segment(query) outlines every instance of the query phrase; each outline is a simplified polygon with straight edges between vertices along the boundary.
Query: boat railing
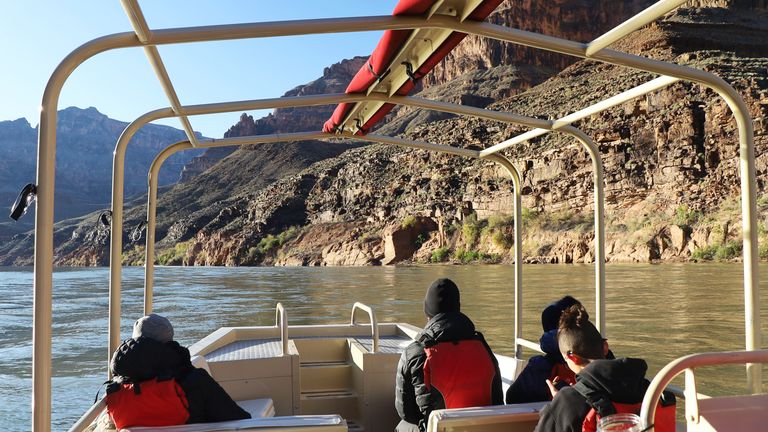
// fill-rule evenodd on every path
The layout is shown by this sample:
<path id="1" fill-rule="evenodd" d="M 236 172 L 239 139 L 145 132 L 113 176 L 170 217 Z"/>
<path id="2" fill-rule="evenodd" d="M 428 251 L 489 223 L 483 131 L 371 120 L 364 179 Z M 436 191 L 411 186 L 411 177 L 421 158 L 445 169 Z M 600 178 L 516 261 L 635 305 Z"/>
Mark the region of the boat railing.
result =
<path id="1" fill-rule="evenodd" d="M 282 348 L 281 355 L 285 356 L 288 352 L 288 321 L 286 312 L 284 306 L 279 301 L 276 305 L 275 322 L 275 327 L 280 329 L 281 346 Z"/>
<path id="2" fill-rule="evenodd" d="M 355 302 L 352 308 L 350 324 L 352 326 L 359 325 L 356 321 L 356 311 L 362 311 L 367 313 L 370 319 L 371 332 L 372 340 L 372 352 L 376 354 L 379 350 L 379 332 L 378 325 L 374 310 L 369 306 L 365 304 L 359 302 Z"/>
<path id="3" fill-rule="evenodd" d="M 671 381 L 681 373 L 685 373 L 685 387 L 683 391 L 685 398 L 686 422 L 698 423 L 700 418 L 699 407 L 699 394 L 697 390 L 695 378 L 695 369 L 704 366 L 717 366 L 731 364 L 768 363 L 768 350 L 758 350 L 754 351 L 743 351 L 715 352 L 694 354 L 682 357 L 673 361 L 660 370 L 652 381 L 644 397 L 640 415 L 645 428 L 654 424 L 655 411 L 663 390 L 667 387 Z M 652 427 L 646 430 L 653 431 Z"/>
<path id="4" fill-rule="evenodd" d="M 517 338 L 516 340 L 516 344 L 521 346 L 535 351 L 540 353 L 544 353 L 539 344 L 539 343 L 534 342 L 523 338 Z"/>
<path id="5" fill-rule="evenodd" d="M 97 420 L 99 416 L 106 408 L 106 396 L 104 396 L 95 403 L 69 428 L 68 432 L 78 432 L 86 430 L 93 422 Z"/>

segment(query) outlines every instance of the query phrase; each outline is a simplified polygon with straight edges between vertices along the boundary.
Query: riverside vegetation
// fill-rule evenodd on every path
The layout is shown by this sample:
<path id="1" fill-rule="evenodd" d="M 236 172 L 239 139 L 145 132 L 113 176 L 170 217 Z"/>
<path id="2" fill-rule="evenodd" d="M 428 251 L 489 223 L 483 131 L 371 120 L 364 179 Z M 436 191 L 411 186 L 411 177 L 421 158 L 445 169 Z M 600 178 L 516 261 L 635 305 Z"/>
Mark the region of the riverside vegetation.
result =
<path id="1" fill-rule="evenodd" d="M 522 172 L 523 239 L 513 238 L 512 184 L 503 171 L 490 162 L 378 145 L 363 146 L 313 142 L 266 145 L 238 150 L 232 154 L 210 153 L 192 162 L 198 173 L 161 194 L 158 205 L 157 262 L 172 265 L 386 265 L 405 262 L 509 262 L 515 240 L 522 243 L 526 263 L 588 263 L 593 261 L 592 173 L 588 154 L 567 137 L 551 134 L 505 151 Z M 606 258 L 611 262 L 698 261 L 738 259 L 741 246 L 738 157 L 735 123 L 726 104 L 710 90 L 689 83 L 679 83 L 578 122 L 577 126 L 597 141 L 605 169 Z M 654 78 L 640 72 L 467 38 L 425 83 L 425 97 L 554 119 Z M 768 47 L 768 13 L 764 1 L 699 0 L 616 44 L 616 49 L 712 71 L 733 85 L 745 100 L 754 121 L 760 219 L 761 258 L 768 258 L 767 216 L 768 205 Z M 521 28 L 586 41 L 653 2 L 639 1 L 614 2 L 591 0 L 567 12 L 584 25 L 575 30 L 556 19 L 562 12 L 554 3 L 538 6 L 523 2 L 505 2 L 490 20 Z M 402 109 L 394 111 L 381 131 L 413 139 L 478 149 L 509 138 L 525 129 L 508 124 Z M 108 233 L 95 226 L 96 214 L 57 227 L 56 264 L 101 265 L 107 263 Z M 228 136 L 319 128 L 333 107 L 314 107 L 310 109 L 281 109 L 257 121 L 244 115 Z M 359 57 L 329 66 L 318 80 L 290 91 L 287 95 L 342 91 L 364 59 Z M 127 208 L 123 259 L 129 264 L 141 264 L 144 236 L 128 236 L 146 216 L 144 204 Z M 31 237 L 19 236 L 13 245 L 0 248 L 0 264 L 25 264 L 31 261 Z M 541 61 L 568 68 L 556 74 L 547 68 L 529 65 Z"/>

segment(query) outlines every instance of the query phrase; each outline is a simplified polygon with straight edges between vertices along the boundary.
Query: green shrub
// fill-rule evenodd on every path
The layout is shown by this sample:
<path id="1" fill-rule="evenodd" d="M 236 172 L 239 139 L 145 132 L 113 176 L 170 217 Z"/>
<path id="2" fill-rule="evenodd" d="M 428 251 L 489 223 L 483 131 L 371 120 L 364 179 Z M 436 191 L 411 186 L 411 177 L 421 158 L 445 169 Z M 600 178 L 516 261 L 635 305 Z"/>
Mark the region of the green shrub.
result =
<path id="1" fill-rule="evenodd" d="M 479 259 L 481 254 L 477 251 L 469 251 L 462 249 L 460 249 L 454 252 L 454 259 L 464 264 L 475 261 Z"/>
<path id="2" fill-rule="evenodd" d="M 672 222 L 676 225 L 682 225 L 689 226 L 693 225 L 701 219 L 703 215 L 700 211 L 696 211 L 690 210 L 688 206 L 683 204 L 676 208 L 675 215 Z"/>
<path id="3" fill-rule="evenodd" d="M 495 215 L 488 218 L 487 227 L 492 230 L 508 227 L 512 227 L 514 224 L 514 217 L 505 215 Z"/>
<path id="4" fill-rule="evenodd" d="M 513 236 L 509 234 L 503 230 L 498 230 L 493 232 L 491 237 L 492 241 L 495 245 L 499 247 L 508 248 L 512 246 L 513 242 Z"/>
<path id="5" fill-rule="evenodd" d="M 411 215 L 412 216 L 408 216 L 404 219 L 403 220 L 401 224 L 402 229 L 407 229 L 416 226 L 417 222 L 417 218 L 416 217 Z"/>
<path id="6" fill-rule="evenodd" d="M 693 259 L 706 261 L 710 261 L 714 259 L 718 249 L 718 245 L 713 245 L 695 249 L 691 256 Z"/>
<path id="7" fill-rule="evenodd" d="M 160 265 L 166 265 L 178 263 L 185 256 L 188 249 L 190 245 L 190 242 L 181 242 L 183 243 L 178 243 L 172 248 L 167 250 L 161 254 L 157 258 L 157 263 Z"/>
<path id="8" fill-rule="evenodd" d="M 417 249 L 419 248 L 427 241 L 428 237 L 425 233 L 420 233 L 415 240 L 414 243 Z"/>
<path id="9" fill-rule="evenodd" d="M 441 262 L 445 262 L 448 258 L 449 253 L 449 249 L 446 247 L 442 247 L 433 251 L 431 255 L 430 262 L 436 263 Z"/>
<path id="10" fill-rule="evenodd" d="M 499 262 L 501 259 L 501 255 L 497 254 L 487 254 L 482 252 L 476 251 L 469 251 L 461 249 L 454 252 L 454 259 L 464 264 L 479 261 L 484 261 Z"/>
<path id="11" fill-rule="evenodd" d="M 521 211 L 521 215 L 523 226 L 525 226 L 529 224 L 535 219 L 538 217 L 538 212 L 529 208 L 526 207 L 522 207 Z"/>
<path id="12" fill-rule="evenodd" d="M 358 243 L 360 244 L 364 244 L 364 243 L 381 241 L 381 236 L 375 233 L 374 233 L 368 232 L 370 233 L 365 233 L 361 235 L 358 239 Z"/>
<path id="13" fill-rule="evenodd" d="M 768 260 L 768 242 L 764 240 L 760 245 L 758 249 L 759 257 L 762 260 Z"/>
<path id="14" fill-rule="evenodd" d="M 712 245 L 697 249 L 692 254 L 692 258 L 694 259 L 706 261 L 719 260 L 727 260 L 735 258 L 741 255 L 742 249 L 742 243 L 735 241 L 731 241 L 724 245 Z"/>
<path id="15" fill-rule="evenodd" d="M 264 255 L 269 254 L 289 241 L 298 235 L 300 229 L 297 227 L 291 227 L 275 236 L 269 233 L 266 237 L 262 238 L 256 247 L 258 252 Z"/>
<path id="16" fill-rule="evenodd" d="M 465 219 L 462 225 L 462 232 L 464 240 L 467 245 L 472 245 L 476 243 L 479 237 L 481 230 L 481 224 L 479 223 L 475 214 L 472 214 Z"/>
<path id="17" fill-rule="evenodd" d="M 726 260 L 735 258 L 741 255 L 742 249 L 742 243 L 735 241 L 730 241 L 725 245 L 718 247 L 715 257 L 719 260 Z"/>
<path id="18" fill-rule="evenodd" d="M 270 234 L 265 237 L 261 239 L 257 247 L 258 251 L 262 254 L 266 254 L 277 248 L 279 245 L 279 239 L 275 236 Z"/>
<path id="19" fill-rule="evenodd" d="M 281 246 L 297 236 L 301 228 L 293 226 L 278 234 L 279 245 Z"/>

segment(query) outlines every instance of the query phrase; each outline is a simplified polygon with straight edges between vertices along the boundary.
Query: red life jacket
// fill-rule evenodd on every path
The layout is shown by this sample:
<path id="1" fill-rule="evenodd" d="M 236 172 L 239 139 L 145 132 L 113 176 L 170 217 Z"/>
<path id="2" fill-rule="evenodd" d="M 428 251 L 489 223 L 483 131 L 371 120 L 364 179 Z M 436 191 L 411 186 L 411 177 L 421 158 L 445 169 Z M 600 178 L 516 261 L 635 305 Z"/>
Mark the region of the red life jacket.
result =
<path id="1" fill-rule="evenodd" d="M 189 417 L 188 402 L 184 391 L 174 378 L 164 379 L 153 378 L 139 383 L 113 383 L 108 386 L 106 398 L 107 409 L 118 430 L 123 428 L 135 426 L 167 426 L 185 424 Z"/>
<path id="2" fill-rule="evenodd" d="M 561 382 L 566 383 L 569 385 L 574 385 L 576 382 L 575 374 L 565 363 L 557 362 L 553 365 L 549 378 L 551 382 Z"/>
<path id="3" fill-rule="evenodd" d="M 659 403 L 656 409 L 654 427 L 654 432 L 675 432 L 676 427 L 675 422 L 675 404 L 664 405 Z M 582 423 L 582 432 L 596 432 L 599 421 L 601 417 L 593 406 Z M 630 413 L 640 415 L 641 403 L 631 404 L 624 404 L 611 402 L 617 413 Z"/>
<path id="4" fill-rule="evenodd" d="M 441 342 L 429 347 L 425 347 L 426 359 L 423 369 L 424 373 L 424 382 L 428 390 L 436 389 L 442 395 L 446 408 L 458 408 L 493 405 L 492 399 L 493 381 L 496 373 L 494 364 L 487 349 L 482 341 L 474 339 L 455 341 Z"/>

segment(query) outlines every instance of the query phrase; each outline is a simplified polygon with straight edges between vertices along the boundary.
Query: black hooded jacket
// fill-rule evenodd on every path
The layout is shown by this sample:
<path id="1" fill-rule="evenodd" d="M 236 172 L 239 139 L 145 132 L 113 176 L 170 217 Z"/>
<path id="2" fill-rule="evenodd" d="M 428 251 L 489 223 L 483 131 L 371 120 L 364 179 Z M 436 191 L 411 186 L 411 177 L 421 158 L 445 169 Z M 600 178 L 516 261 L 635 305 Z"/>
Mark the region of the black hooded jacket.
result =
<path id="1" fill-rule="evenodd" d="M 576 376 L 577 383 L 573 386 L 564 388 L 558 392 L 552 402 L 541 411 L 540 420 L 534 432 L 580 432 L 585 418 L 592 408 L 584 395 L 588 395 L 593 402 L 601 403 L 612 402 L 626 404 L 641 403 L 649 383 L 645 378 L 647 367 L 645 360 L 632 358 L 621 358 L 612 360 L 594 360 Z"/>
<path id="2" fill-rule="evenodd" d="M 429 321 L 425 328 L 409 346 L 404 351 L 399 362 L 396 383 L 396 408 L 401 418 L 407 422 L 419 426 L 423 429 L 432 410 L 445 408 L 445 403 L 441 394 L 433 388 L 428 389 L 424 381 L 424 367 L 426 360 L 425 347 L 429 347 L 441 342 L 468 340 L 480 340 L 487 350 L 495 371 L 494 379 L 488 384 L 491 394 L 492 404 L 497 405 L 503 404 L 503 396 L 501 382 L 501 376 L 496 358 L 480 333 L 475 331 L 474 325 L 468 317 L 459 312 L 439 313 Z M 469 369 L 474 365 L 468 364 Z"/>
<path id="3" fill-rule="evenodd" d="M 174 341 L 163 343 L 150 338 L 140 337 L 125 340 L 115 352 L 110 365 L 115 382 L 130 382 L 137 383 L 157 377 L 161 378 L 174 377 L 184 391 L 187 399 L 190 417 L 186 423 L 202 423 L 244 419 L 251 418 L 250 414 L 237 405 L 220 385 L 205 370 L 192 366 L 188 349 Z"/>
<path id="4" fill-rule="evenodd" d="M 552 375 L 554 367 L 559 364 L 565 366 L 565 362 L 559 350 L 556 338 L 557 329 L 544 333 L 540 339 L 540 346 L 545 354 L 531 357 L 523 370 L 520 374 L 513 382 L 507 390 L 505 400 L 506 404 L 512 404 L 544 401 L 548 401 L 552 399 L 550 391 L 546 382 Z M 562 386 L 568 385 L 568 383 L 562 382 Z"/>

